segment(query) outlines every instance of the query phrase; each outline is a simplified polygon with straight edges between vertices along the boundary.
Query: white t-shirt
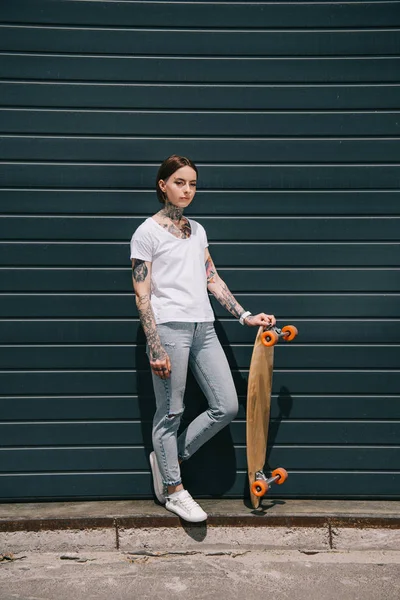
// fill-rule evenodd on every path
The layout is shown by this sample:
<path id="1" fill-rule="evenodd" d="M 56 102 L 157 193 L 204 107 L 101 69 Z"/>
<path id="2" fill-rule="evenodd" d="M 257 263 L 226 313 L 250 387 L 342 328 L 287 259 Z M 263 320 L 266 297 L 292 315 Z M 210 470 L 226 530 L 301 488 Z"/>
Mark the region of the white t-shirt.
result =
<path id="1" fill-rule="evenodd" d="M 204 251 L 208 244 L 206 233 L 202 225 L 192 219 L 188 219 L 191 227 L 191 237 L 183 239 L 176 237 L 150 217 L 143 222 L 135 231 L 130 241 L 131 251 L 130 257 L 151 262 L 152 266 L 151 287 L 151 303 L 157 324 L 174 321 L 179 322 L 214 322 L 214 315 L 207 292 L 207 279 L 204 256 Z"/>

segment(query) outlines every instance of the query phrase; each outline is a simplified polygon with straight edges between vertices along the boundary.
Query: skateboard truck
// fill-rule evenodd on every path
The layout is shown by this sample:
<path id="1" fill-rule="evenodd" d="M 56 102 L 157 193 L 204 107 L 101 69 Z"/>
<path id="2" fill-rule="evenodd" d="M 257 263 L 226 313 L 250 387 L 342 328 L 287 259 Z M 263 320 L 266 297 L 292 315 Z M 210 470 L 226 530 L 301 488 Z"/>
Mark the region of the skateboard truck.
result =
<path id="1" fill-rule="evenodd" d="M 256 497 L 260 497 L 264 496 L 267 492 L 271 483 L 276 483 L 279 485 L 283 484 L 286 480 L 288 476 L 287 471 L 283 468 L 279 467 L 273 471 L 270 478 L 267 478 L 262 470 L 256 472 L 255 477 L 256 478 L 251 487 L 251 491 Z"/>
<path id="2" fill-rule="evenodd" d="M 290 342 L 298 335 L 298 331 L 296 327 L 292 325 L 286 325 L 281 329 L 275 326 L 269 325 L 261 335 L 261 340 L 264 346 L 269 347 L 274 346 L 282 337 L 284 341 Z"/>

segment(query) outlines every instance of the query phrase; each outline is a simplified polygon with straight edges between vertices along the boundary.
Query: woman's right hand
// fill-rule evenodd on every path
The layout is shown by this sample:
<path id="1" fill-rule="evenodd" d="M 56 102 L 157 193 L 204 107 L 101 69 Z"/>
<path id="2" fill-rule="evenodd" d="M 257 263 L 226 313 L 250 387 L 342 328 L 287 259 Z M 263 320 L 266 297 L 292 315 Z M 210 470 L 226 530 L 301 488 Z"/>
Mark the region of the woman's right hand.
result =
<path id="1" fill-rule="evenodd" d="M 154 353 L 150 351 L 150 365 L 153 373 L 158 376 L 162 379 L 166 379 L 170 377 L 171 371 L 171 364 L 170 359 L 168 355 L 162 347 L 160 350 Z"/>

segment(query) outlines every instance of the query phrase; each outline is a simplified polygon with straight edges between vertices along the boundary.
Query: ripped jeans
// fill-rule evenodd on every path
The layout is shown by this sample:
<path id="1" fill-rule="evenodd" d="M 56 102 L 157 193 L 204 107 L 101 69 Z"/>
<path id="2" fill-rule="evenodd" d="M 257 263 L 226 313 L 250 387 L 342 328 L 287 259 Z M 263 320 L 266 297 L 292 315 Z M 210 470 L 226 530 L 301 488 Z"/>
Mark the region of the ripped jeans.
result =
<path id="1" fill-rule="evenodd" d="M 163 380 L 152 373 L 153 383 L 156 400 L 156 411 L 153 422 L 153 445 L 164 485 L 180 485 L 181 479 L 179 461 L 188 459 L 207 441 L 235 418 L 238 408 L 238 399 L 228 361 L 216 334 L 213 322 L 190 323 L 182 322 L 169 322 L 157 325 L 161 343 L 169 356 L 171 363 L 171 373 L 170 378 Z M 188 366 L 191 370 L 207 399 L 209 407 L 206 411 L 197 416 L 181 434 L 177 437 L 179 427 L 184 409 L 184 397 Z M 146 343 L 146 352 L 149 357 L 149 348 Z"/>

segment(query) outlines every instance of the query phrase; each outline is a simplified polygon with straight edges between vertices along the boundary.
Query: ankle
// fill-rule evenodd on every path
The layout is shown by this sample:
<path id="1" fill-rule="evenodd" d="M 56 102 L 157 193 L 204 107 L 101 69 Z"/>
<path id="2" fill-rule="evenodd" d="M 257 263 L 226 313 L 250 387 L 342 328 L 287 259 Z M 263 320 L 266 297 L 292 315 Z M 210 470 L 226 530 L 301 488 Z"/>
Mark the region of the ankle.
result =
<path id="1" fill-rule="evenodd" d="M 183 485 L 181 484 L 180 484 L 176 486 L 167 486 L 167 489 L 168 495 L 172 495 L 173 493 L 178 492 L 184 489 Z"/>

